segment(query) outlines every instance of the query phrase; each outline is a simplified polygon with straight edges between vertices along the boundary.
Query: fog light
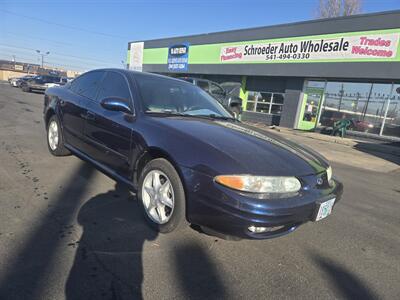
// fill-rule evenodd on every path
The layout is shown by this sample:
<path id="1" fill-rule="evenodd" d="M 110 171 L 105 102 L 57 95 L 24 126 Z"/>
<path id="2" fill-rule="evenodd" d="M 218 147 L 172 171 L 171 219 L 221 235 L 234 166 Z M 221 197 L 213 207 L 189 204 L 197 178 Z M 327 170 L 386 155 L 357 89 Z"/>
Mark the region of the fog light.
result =
<path id="1" fill-rule="evenodd" d="M 262 233 L 267 231 L 269 229 L 266 227 L 257 227 L 253 225 L 249 227 L 248 226 L 248 230 L 251 232 L 256 233 Z"/>

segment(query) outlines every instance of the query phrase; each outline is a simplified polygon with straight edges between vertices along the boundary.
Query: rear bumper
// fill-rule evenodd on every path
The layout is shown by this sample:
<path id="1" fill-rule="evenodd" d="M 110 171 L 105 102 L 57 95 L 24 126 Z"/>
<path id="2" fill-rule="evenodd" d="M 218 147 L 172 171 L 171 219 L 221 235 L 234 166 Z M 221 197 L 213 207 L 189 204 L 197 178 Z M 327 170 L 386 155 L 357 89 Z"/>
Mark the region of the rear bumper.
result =
<path id="1" fill-rule="evenodd" d="M 332 186 L 325 189 L 311 189 L 299 191 L 299 194 L 285 198 L 275 199 L 255 199 L 253 195 L 245 194 L 236 192 L 221 186 L 214 182 L 211 177 L 187 169 L 185 172 L 187 196 L 187 217 L 188 221 L 194 224 L 202 226 L 229 236 L 233 236 L 246 239 L 264 239 L 278 237 L 292 232 L 304 223 L 314 219 L 319 203 L 335 198 L 335 205 L 341 198 L 343 190 L 343 185 L 339 182 L 335 180 Z M 254 233 L 248 230 L 249 226 L 264 227 L 268 227 L 268 231 L 261 233 Z M 306 178 L 311 182 L 314 178 Z"/>
<path id="2" fill-rule="evenodd" d="M 35 90 L 45 91 L 47 87 L 46 86 L 38 85 L 32 85 L 28 86 L 30 89 Z"/>

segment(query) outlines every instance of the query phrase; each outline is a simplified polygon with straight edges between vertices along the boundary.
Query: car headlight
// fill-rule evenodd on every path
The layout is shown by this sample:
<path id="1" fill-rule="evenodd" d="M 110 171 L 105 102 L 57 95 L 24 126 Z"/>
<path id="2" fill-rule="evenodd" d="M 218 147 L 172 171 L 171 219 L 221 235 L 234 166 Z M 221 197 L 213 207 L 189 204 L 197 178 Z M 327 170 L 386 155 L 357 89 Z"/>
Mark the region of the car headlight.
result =
<path id="1" fill-rule="evenodd" d="M 332 170 L 331 166 L 329 166 L 326 171 L 327 177 L 328 182 L 330 182 L 330 181 L 332 177 Z"/>
<path id="2" fill-rule="evenodd" d="M 246 192 L 257 193 L 290 193 L 299 191 L 301 187 L 301 183 L 297 178 L 293 177 L 289 177 L 281 176 L 277 177 L 271 176 L 262 176 L 240 175 L 221 175 L 215 177 L 215 181 L 220 184 L 233 189 Z"/>

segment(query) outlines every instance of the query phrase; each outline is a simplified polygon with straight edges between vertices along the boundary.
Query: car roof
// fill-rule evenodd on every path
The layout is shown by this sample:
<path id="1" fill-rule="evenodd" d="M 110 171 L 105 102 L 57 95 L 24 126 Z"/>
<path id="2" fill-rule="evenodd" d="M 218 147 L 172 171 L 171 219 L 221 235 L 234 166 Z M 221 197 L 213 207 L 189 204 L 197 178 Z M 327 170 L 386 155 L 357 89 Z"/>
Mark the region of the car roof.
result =
<path id="1" fill-rule="evenodd" d="M 118 72 L 127 76 L 127 77 L 144 76 L 152 77 L 157 78 L 162 78 L 179 81 L 179 82 L 183 82 L 181 80 L 172 77 L 154 73 L 146 72 L 142 72 L 124 69 L 118 68 L 104 68 L 100 69 L 94 69 L 87 72 L 98 71 L 109 71 Z"/>

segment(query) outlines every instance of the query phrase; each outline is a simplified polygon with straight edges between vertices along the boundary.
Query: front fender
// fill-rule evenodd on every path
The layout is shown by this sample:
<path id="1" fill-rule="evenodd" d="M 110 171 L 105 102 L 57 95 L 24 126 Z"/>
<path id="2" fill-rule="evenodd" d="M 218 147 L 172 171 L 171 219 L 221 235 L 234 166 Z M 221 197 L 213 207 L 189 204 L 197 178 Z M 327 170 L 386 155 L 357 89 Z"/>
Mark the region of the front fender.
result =
<path id="1" fill-rule="evenodd" d="M 170 157 L 172 161 L 181 166 L 214 176 L 223 173 L 230 174 L 247 169 L 238 159 L 222 152 L 211 144 L 202 141 L 182 132 L 175 131 L 169 128 L 163 127 L 158 124 L 148 122 L 143 128 L 141 136 L 145 138 L 143 150 L 147 151 L 149 149 L 158 149 Z"/>

